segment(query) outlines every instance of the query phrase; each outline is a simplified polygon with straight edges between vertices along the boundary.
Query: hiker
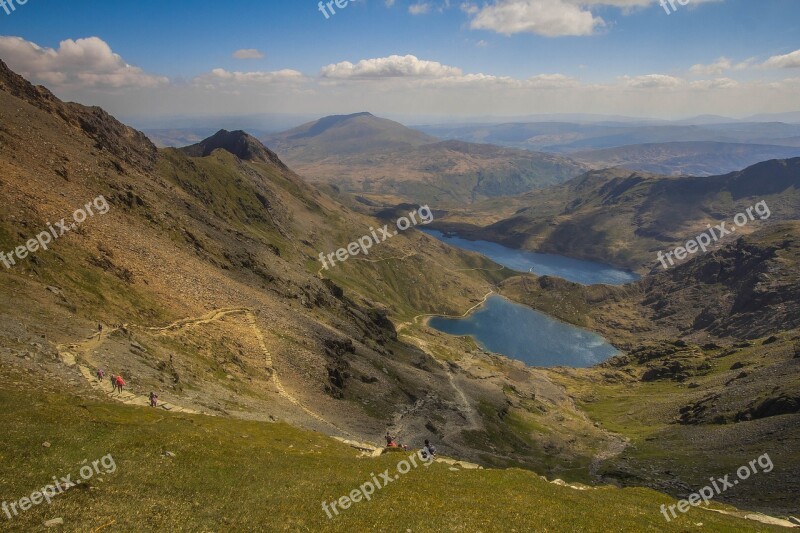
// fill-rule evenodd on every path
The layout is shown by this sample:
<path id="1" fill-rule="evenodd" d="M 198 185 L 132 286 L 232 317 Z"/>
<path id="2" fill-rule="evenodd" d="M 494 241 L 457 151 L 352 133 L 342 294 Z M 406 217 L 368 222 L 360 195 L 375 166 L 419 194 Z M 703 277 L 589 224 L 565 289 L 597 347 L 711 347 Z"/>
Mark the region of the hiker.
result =
<path id="1" fill-rule="evenodd" d="M 122 377 L 121 375 L 118 375 L 115 380 L 116 387 L 119 391 L 120 395 L 123 391 L 123 387 L 125 386 L 125 382 Z"/>
<path id="2" fill-rule="evenodd" d="M 157 407 L 158 403 L 158 397 L 154 392 L 150 392 L 150 406 L 153 407 Z"/>
<path id="3" fill-rule="evenodd" d="M 425 445 L 422 450 L 423 460 L 430 456 L 432 458 L 436 457 L 436 448 L 432 445 L 428 439 L 425 439 L 424 443 Z"/>
<path id="4" fill-rule="evenodd" d="M 396 447 L 398 447 L 395 437 L 391 436 L 387 430 L 385 437 L 387 443 L 387 447 L 391 448 Z"/>
<path id="5" fill-rule="evenodd" d="M 105 373 L 103 369 L 102 368 L 98 368 L 97 371 L 97 378 L 99 382 L 102 382 L 105 376 Z"/>
<path id="6" fill-rule="evenodd" d="M 110 375 L 110 379 L 112 386 L 112 393 L 116 391 L 117 386 L 116 385 L 116 378 L 114 374 L 113 373 Z"/>

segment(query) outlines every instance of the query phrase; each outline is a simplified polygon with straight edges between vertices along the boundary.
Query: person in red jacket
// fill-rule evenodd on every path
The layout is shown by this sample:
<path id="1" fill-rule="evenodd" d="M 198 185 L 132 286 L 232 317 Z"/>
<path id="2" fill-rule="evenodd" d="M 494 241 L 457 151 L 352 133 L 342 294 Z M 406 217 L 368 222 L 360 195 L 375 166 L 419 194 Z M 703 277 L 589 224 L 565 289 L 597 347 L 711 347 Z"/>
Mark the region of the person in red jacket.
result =
<path id="1" fill-rule="evenodd" d="M 123 388 L 126 384 L 121 375 L 117 375 L 115 382 L 116 387 L 119 391 L 120 393 L 122 392 Z"/>

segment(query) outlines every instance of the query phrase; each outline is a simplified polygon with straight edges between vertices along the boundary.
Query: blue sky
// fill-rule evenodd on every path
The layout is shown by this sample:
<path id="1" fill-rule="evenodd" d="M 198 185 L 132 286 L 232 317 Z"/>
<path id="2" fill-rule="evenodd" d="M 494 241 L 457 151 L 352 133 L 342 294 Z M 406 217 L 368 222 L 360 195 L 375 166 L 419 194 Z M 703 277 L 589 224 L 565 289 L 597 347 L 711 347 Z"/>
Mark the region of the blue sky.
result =
<path id="1" fill-rule="evenodd" d="M 103 105 L 126 115 L 149 115 L 168 112 L 195 114 L 266 112 L 350 112 L 365 104 L 380 113 L 479 115 L 555 112 L 591 112 L 673 117 L 710 112 L 737 116 L 753 112 L 797 111 L 800 80 L 800 39 L 800 0 L 691 0 L 668 15 L 656 0 L 487 0 L 478 2 L 435 0 L 357 0 L 326 19 L 312 0 L 139 1 L 29 0 L 8 16 L 0 9 L 0 58 L 35 82 L 45 84 L 62 97 Z M 232 55 L 240 49 L 255 49 L 264 57 L 239 60 Z M 67 50 L 59 48 L 65 39 L 79 44 Z M 114 68 L 112 52 L 120 57 Z"/>

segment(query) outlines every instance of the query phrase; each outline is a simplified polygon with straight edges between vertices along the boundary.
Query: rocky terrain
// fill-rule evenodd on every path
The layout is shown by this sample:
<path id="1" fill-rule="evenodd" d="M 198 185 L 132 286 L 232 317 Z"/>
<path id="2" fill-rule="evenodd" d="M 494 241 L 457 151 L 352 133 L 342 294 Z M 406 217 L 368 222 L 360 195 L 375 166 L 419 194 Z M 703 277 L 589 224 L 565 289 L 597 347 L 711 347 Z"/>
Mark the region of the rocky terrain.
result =
<path id="1" fill-rule="evenodd" d="M 702 476 L 710 471 L 726 472 L 766 452 L 786 469 L 743 486 L 724 499 L 780 513 L 795 512 L 800 443 L 800 322 L 800 223 L 777 223 L 662 273 L 656 273 L 626 287 L 582 286 L 551 278 L 512 278 L 501 284 L 503 294 L 565 320 L 601 332 L 625 353 L 590 370 L 556 370 L 554 380 L 567 388 L 590 416 L 608 428 L 631 439 L 631 444 L 622 454 L 605 462 L 599 471 L 605 478 L 632 485 L 644 485 L 679 495 L 703 483 Z"/>
<path id="2" fill-rule="evenodd" d="M 148 434 L 156 428 L 190 450 L 200 428 L 244 440 L 253 432 L 266 447 L 285 447 L 259 423 L 272 425 L 298 448 L 325 434 L 377 446 L 387 429 L 412 445 L 432 437 L 443 453 L 491 467 L 523 467 L 562 481 L 568 491 L 590 490 L 573 482 L 647 486 L 682 496 L 712 467 L 720 472 L 763 451 L 771 435 L 779 435 L 783 447 L 774 452 L 775 463 L 796 465 L 796 258 L 795 225 L 778 226 L 626 288 L 582 287 L 549 278 L 521 277 L 477 255 L 457 251 L 417 231 L 404 232 L 326 271 L 317 256 L 341 247 L 419 205 L 402 205 L 367 216 L 347 207 L 354 201 L 307 184 L 270 149 L 243 131 L 224 131 L 184 149 L 161 149 L 102 110 L 61 102 L 44 88 L 33 86 L 0 64 L 0 250 L 12 251 L 58 221 L 102 195 L 110 208 L 67 230 L 56 241 L 0 271 L 0 353 L 5 406 L 16 446 L 54 430 L 54 417 L 81 424 L 89 412 L 104 429 L 129 424 Z M 493 292 L 500 292 L 559 317 L 601 332 L 627 353 L 594 369 L 535 369 L 483 351 L 469 338 L 454 338 L 423 326 L 429 314 L 461 315 Z M 565 191 L 587 191 L 571 208 L 578 218 L 603 205 L 622 205 L 617 214 L 643 208 L 642 196 L 678 194 L 661 177 L 622 177 L 596 173 L 540 197 L 554 209 Z M 796 161 L 769 163 L 771 169 L 786 168 L 786 181 L 760 182 L 749 171 L 726 178 L 731 208 L 766 190 L 786 196 L 772 208 L 778 221 L 793 209 L 792 174 Z M 763 479 L 727 499 L 735 504 L 780 513 L 794 512 L 795 479 L 777 475 L 765 479 L 786 491 L 762 497 Z M 176 424 L 166 430 L 139 411 L 153 390 Z M 94 378 L 97 368 L 126 376 L 127 390 L 116 394 Z M 18 396 L 31 389 L 41 425 L 26 425 Z M 480 483 L 507 483 L 517 472 L 497 470 Z M 193 452 L 197 461 L 220 461 L 214 454 Z M 226 453 L 236 457 L 249 447 L 231 446 Z M 723 456 L 718 449 L 733 442 L 737 450 Z M 686 206 L 691 215 L 708 204 Z M 710 180 L 705 202 L 715 194 Z"/>
<path id="3" fill-rule="evenodd" d="M 509 274 L 481 257 L 456 251 L 417 231 L 404 232 L 374 247 L 369 256 L 358 256 L 325 271 L 317 254 L 333 251 L 391 220 L 382 221 L 357 214 L 299 178 L 270 150 L 244 132 L 221 132 L 187 149 L 156 149 L 147 138 L 98 109 L 62 103 L 44 88 L 32 86 L 2 65 L 0 69 L 0 111 L 2 118 L 0 165 L 0 250 L 11 250 L 101 194 L 108 201 L 109 212 L 93 216 L 52 244 L 0 273 L 0 298 L 4 302 L 0 330 L 6 363 L 57 358 L 69 366 L 69 381 L 81 383 L 98 368 L 124 375 L 136 402 L 155 390 L 163 402 L 186 411 L 258 420 L 280 420 L 333 435 L 377 443 L 388 428 L 412 443 L 433 435 L 444 451 L 486 463 L 531 465 L 546 473 L 567 465 L 588 463 L 592 454 L 615 439 L 579 413 L 564 391 L 534 370 L 485 353 L 471 343 L 430 332 L 415 319 L 425 313 L 462 314 Z M 534 422 L 554 429 L 548 443 L 540 440 L 526 428 Z M 563 425 L 562 412 L 569 413 L 574 422 Z"/>
<path id="4" fill-rule="evenodd" d="M 724 222 L 732 228 L 734 216 L 763 201 L 769 209 L 768 217 L 756 217 L 717 243 L 712 243 L 714 248 L 740 234 L 756 231 L 769 222 L 795 220 L 800 212 L 800 194 L 798 190 L 800 158 L 766 161 L 733 173 L 706 177 L 670 177 L 621 169 L 591 171 L 560 186 L 519 196 L 505 201 L 486 201 L 467 210 L 454 209 L 435 223 L 436 228 L 453 231 L 464 237 L 494 241 L 514 247 L 600 261 L 637 270 L 642 273 L 663 269 L 657 257 L 658 252 L 666 253 L 707 231 L 709 225 Z"/>

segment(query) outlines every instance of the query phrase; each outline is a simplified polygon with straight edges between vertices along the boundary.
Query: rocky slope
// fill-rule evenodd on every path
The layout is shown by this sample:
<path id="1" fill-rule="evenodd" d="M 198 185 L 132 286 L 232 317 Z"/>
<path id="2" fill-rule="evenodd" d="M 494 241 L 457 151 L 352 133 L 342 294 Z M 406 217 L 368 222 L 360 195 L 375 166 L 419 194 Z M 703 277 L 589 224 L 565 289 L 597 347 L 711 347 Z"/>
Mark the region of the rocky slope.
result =
<path id="1" fill-rule="evenodd" d="M 796 501 L 790 496 L 799 490 L 795 473 L 800 465 L 800 285 L 800 222 L 777 223 L 664 272 L 655 274 L 627 287 L 582 286 L 551 278 L 511 278 L 502 284 L 502 293 L 568 321 L 599 331 L 626 352 L 589 371 L 557 370 L 555 380 L 566 387 L 593 419 L 631 439 L 631 445 L 621 455 L 605 462 L 599 471 L 605 478 L 629 485 L 643 484 L 678 495 L 690 493 L 690 488 L 702 485 L 704 475 L 728 472 L 765 453 L 783 466 L 725 496 L 724 500 L 781 513 L 796 512 Z"/>
<path id="2" fill-rule="evenodd" d="M 10 268 L 0 267 L 0 354 L 4 364 L 21 365 L 72 389 L 101 367 L 124 375 L 137 402 L 155 390 L 163 402 L 193 411 L 258 420 L 278 419 L 322 432 L 377 443 L 388 428 L 412 444 L 432 436 L 444 451 L 486 463 L 528 465 L 543 472 L 586 461 L 611 438 L 579 414 L 561 389 L 529 368 L 487 355 L 470 343 L 424 331 L 414 317 L 427 313 L 460 314 L 477 303 L 507 274 L 482 258 L 452 250 L 412 228 L 372 247 L 369 256 L 359 255 L 325 271 L 317 254 L 336 250 L 390 222 L 358 215 L 302 180 L 256 140 L 242 132 L 222 132 L 186 150 L 158 150 L 143 136 L 100 110 L 61 102 L 43 88 L 35 88 L 3 66 L 0 72 L 0 251 L 13 250 L 56 222 L 103 195 L 109 207 Z M 562 448 L 550 454 L 528 425 L 533 419 L 554 431 L 548 440 Z M 37 366 L 56 359 L 70 367 L 55 373 Z M 561 446 L 576 432 L 584 436 L 577 445 Z M 567 427 L 556 416 L 563 411 L 574 415 Z"/>

